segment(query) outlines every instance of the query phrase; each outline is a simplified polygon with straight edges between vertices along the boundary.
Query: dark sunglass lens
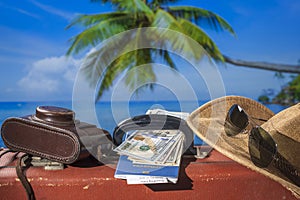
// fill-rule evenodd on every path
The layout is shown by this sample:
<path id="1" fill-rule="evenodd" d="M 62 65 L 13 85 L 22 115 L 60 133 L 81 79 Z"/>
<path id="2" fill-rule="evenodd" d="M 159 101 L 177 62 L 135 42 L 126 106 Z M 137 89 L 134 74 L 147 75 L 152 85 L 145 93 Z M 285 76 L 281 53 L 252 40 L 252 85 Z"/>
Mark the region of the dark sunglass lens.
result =
<path id="1" fill-rule="evenodd" d="M 242 129 L 245 129 L 247 127 L 248 123 L 248 117 L 247 115 L 242 108 L 237 105 L 234 105 L 230 115 L 230 119 L 233 124 L 238 127 Z"/>
<path id="2" fill-rule="evenodd" d="M 225 122 L 225 131 L 228 136 L 232 136 L 236 135 L 246 128 L 248 124 L 248 118 L 247 114 L 243 111 L 241 107 L 236 104 L 229 109 Z"/>
<path id="3" fill-rule="evenodd" d="M 250 134 L 249 137 L 249 142 L 248 144 L 250 156 L 253 163 L 257 166 L 262 168 L 266 167 L 270 164 L 273 159 L 273 157 L 277 150 L 277 147 L 275 142 L 269 133 L 264 130 L 264 129 L 260 127 L 257 127 L 252 129 Z"/>

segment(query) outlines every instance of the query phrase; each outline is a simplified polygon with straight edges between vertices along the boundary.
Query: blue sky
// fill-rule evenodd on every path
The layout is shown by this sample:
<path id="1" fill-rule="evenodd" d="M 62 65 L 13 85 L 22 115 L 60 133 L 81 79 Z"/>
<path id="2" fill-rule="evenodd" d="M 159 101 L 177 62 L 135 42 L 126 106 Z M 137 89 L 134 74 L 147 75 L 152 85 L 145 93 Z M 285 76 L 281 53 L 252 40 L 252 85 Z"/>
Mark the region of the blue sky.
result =
<path id="1" fill-rule="evenodd" d="M 70 21 L 79 13 L 89 13 L 106 12 L 111 10 L 110 5 L 91 3 L 87 0 L 76 1 L 40 0 L 0 0 L 0 92 L 0 101 L 26 101 L 71 100 L 74 81 L 80 64 L 81 56 L 65 58 L 65 54 L 69 44 L 68 39 L 81 31 L 80 27 L 64 30 Z M 263 1 L 253 0 L 249 1 L 227 0 L 193 0 L 180 2 L 177 4 L 198 6 L 212 11 L 223 17 L 235 30 L 237 37 L 233 37 L 225 32 L 215 33 L 208 28 L 204 29 L 213 39 L 223 53 L 231 57 L 248 60 L 281 63 L 296 64 L 300 58 L 300 0 L 267 0 Z M 286 79 L 280 80 L 274 77 L 274 72 L 224 65 L 219 65 L 219 69 L 224 83 L 226 94 L 233 94 L 246 96 L 256 99 L 265 90 L 270 88 L 278 91 L 283 84 L 289 80 L 289 74 L 285 74 Z M 142 100 L 170 100 L 177 97 L 166 87 L 158 87 L 154 92 L 146 91 L 138 97 Z M 181 69 L 180 73 L 185 75 L 189 79 L 200 100 L 210 98 L 203 84 L 198 85 L 200 77 L 193 76 L 193 71 L 189 69 Z M 103 100 L 110 100 L 110 91 L 104 95 Z M 170 75 L 170 79 L 175 78 Z"/>

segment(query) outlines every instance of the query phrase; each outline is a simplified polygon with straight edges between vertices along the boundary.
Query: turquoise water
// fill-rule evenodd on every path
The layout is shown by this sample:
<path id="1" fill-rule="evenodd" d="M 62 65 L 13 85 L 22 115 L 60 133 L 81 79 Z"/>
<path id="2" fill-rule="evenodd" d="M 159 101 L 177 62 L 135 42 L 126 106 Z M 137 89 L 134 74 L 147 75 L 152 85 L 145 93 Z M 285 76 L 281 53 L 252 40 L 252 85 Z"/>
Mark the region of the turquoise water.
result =
<path id="1" fill-rule="evenodd" d="M 97 119 L 101 128 L 105 129 L 112 133 L 115 126 L 122 120 L 126 119 L 128 115 L 132 116 L 144 114 L 148 109 L 153 108 L 162 108 L 167 110 L 174 111 L 191 112 L 201 105 L 207 101 L 193 102 L 183 102 L 179 103 L 178 101 L 160 101 L 158 102 L 119 102 L 111 104 L 111 102 L 100 102 L 95 105 Z M 3 121 L 9 117 L 18 117 L 33 114 L 37 106 L 44 105 L 58 106 L 67 108 L 72 109 L 72 102 L 0 102 L 0 125 L 2 126 Z M 271 104 L 266 106 L 268 107 L 274 112 L 276 113 L 285 108 L 285 107 L 279 105 Z M 0 147 L 5 145 L 0 137 Z M 112 112 L 112 107 L 115 112 L 115 117 Z"/>

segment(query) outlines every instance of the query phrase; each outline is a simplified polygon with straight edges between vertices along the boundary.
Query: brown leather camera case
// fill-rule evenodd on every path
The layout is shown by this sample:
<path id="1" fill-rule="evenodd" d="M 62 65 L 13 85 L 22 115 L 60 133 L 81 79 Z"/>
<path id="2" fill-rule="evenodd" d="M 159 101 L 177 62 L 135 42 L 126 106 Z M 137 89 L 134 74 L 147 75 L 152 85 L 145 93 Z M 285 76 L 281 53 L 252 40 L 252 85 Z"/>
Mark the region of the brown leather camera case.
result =
<path id="1" fill-rule="evenodd" d="M 13 150 L 28 153 L 37 156 L 49 159 L 49 160 L 69 164 L 73 163 L 82 157 L 83 151 L 86 155 L 86 149 L 82 144 L 79 136 L 76 130 L 76 127 L 82 128 L 84 124 L 84 128 L 87 123 L 81 123 L 74 120 L 75 113 L 71 110 L 63 108 L 48 106 L 41 106 L 36 108 L 36 113 L 37 114 L 18 118 L 8 118 L 3 124 L 1 130 L 2 139 L 7 147 Z M 99 135 L 99 129 L 94 126 L 92 132 L 86 128 L 83 130 L 79 130 L 80 132 L 84 131 Z"/>

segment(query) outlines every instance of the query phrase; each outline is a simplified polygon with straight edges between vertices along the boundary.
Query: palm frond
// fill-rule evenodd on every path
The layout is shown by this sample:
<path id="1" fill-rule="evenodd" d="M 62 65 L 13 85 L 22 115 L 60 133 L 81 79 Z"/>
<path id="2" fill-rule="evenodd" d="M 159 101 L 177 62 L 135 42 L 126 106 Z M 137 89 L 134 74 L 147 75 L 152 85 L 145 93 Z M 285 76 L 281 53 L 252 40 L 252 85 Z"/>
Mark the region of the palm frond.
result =
<path id="1" fill-rule="evenodd" d="M 210 56 L 216 60 L 223 61 L 224 61 L 224 59 L 216 44 L 213 41 L 202 29 L 189 21 L 188 21 L 184 19 L 180 19 L 179 22 L 182 26 L 183 27 L 185 27 L 185 33 L 190 37 L 199 43 L 207 52 Z"/>
<path id="2" fill-rule="evenodd" d="M 143 39 L 139 35 L 138 31 L 131 34 L 126 34 L 122 37 L 118 36 L 111 38 L 103 44 L 103 47 L 91 53 L 84 59 L 82 67 L 87 78 L 92 86 L 100 85 L 98 92 L 97 100 L 101 97 L 103 93 L 107 90 L 113 85 L 113 81 L 117 79 L 120 74 L 127 70 L 131 71 L 132 73 L 136 70 L 134 67 L 152 62 L 152 54 L 151 49 L 147 49 L 132 50 L 138 48 L 139 39 Z M 145 84 L 150 81 L 156 81 L 154 72 L 149 71 L 145 72 L 146 74 L 142 75 L 141 74 L 142 78 L 136 77 L 129 73 L 128 78 L 125 80 L 129 87 L 129 88 L 133 88 L 140 84 Z M 149 75 L 147 78 L 147 73 Z"/>
<path id="3" fill-rule="evenodd" d="M 113 18 L 102 21 L 90 27 L 83 31 L 75 37 L 71 38 L 70 42 L 72 43 L 70 47 L 67 52 L 67 55 L 74 53 L 76 54 L 82 50 L 88 47 L 92 47 L 96 45 L 100 42 L 114 35 L 127 30 L 128 28 L 132 23 L 135 24 L 135 22 L 131 15 L 125 15 L 127 16 L 117 17 Z"/>
<path id="4" fill-rule="evenodd" d="M 97 100 L 102 96 L 104 92 L 110 88 L 113 84 L 113 81 L 117 79 L 118 76 L 126 71 L 125 83 L 129 88 L 131 90 L 136 89 L 135 93 L 150 85 L 156 81 L 156 77 L 153 71 L 151 66 L 143 65 L 151 63 L 151 56 L 150 49 L 142 49 L 140 50 L 133 51 L 123 54 L 119 57 L 112 63 L 106 69 L 103 73 L 103 78 L 99 81 L 100 85 L 97 96 Z M 138 87 L 142 85 L 144 87 Z M 139 64 L 136 63 L 139 61 Z"/>
<path id="5" fill-rule="evenodd" d="M 126 59 L 120 60 L 119 57 L 124 54 L 123 51 L 126 53 L 125 50 L 121 49 L 120 50 L 120 46 L 125 46 L 127 42 L 124 38 L 116 37 L 114 37 L 107 40 L 100 45 L 97 49 L 98 50 L 94 50 L 85 57 L 82 64 L 82 70 L 83 68 L 85 75 L 86 73 L 87 80 L 89 80 L 91 85 L 94 86 L 98 83 L 99 79 L 100 78 L 104 76 L 104 74 L 111 66 L 124 62 L 124 64 L 129 65 Z"/>
<path id="6" fill-rule="evenodd" d="M 154 52 L 156 56 L 155 59 L 157 59 L 161 58 L 163 62 L 164 62 L 170 67 L 173 69 L 177 70 L 176 64 L 175 63 L 170 55 L 170 54 L 167 50 L 161 49 L 153 49 L 153 53 Z"/>
<path id="7" fill-rule="evenodd" d="M 137 94 L 142 90 L 149 87 L 151 89 L 153 85 L 156 81 L 156 76 L 153 70 L 151 62 L 149 65 L 149 63 L 145 65 L 136 66 L 130 69 L 129 70 L 126 74 L 126 78 L 125 83 L 129 88 L 130 90 L 134 90 L 135 94 Z"/>
<path id="8" fill-rule="evenodd" d="M 169 28 L 175 24 L 177 23 L 176 19 L 170 14 L 167 12 L 161 9 L 158 9 L 156 13 L 155 14 L 154 20 L 152 22 L 152 26 L 162 28 Z"/>
<path id="9" fill-rule="evenodd" d="M 174 6 L 170 7 L 166 7 L 166 11 L 178 19 L 181 18 L 191 21 L 197 24 L 199 24 L 203 21 L 207 22 L 214 27 L 215 30 L 226 30 L 232 34 L 235 35 L 235 33 L 233 29 L 223 18 L 216 14 L 210 11 L 201 8 L 189 6 Z"/>
<path id="10" fill-rule="evenodd" d="M 169 13 L 163 10 L 158 10 L 155 17 L 153 22 L 153 26 L 159 27 L 166 28 L 166 30 L 157 30 L 157 33 L 161 39 L 161 40 L 165 42 L 165 49 L 171 50 L 179 54 L 187 56 L 186 57 L 186 59 L 199 60 L 201 59 L 204 54 L 206 54 L 205 50 L 200 46 L 198 45 L 196 50 L 195 47 L 195 42 L 193 42 L 186 29 L 186 28 L 180 21 L 176 19 Z M 177 32 L 179 34 L 172 34 L 173 32 L 167 30 L 173 30 Z"/>
<path id="11" fill-rule="evenodd" d="M 106 52 L 101 50 L 102 51 L 95 51 L 91 53 L 87 56 L 84 59 L 82 63 L 81 69 L 82 69 L 87 79 L 92 87 L 96 86 L 99 79 L 103 74 L 103 73 L 106 69 L 107 65 L 105 64 L 108 62 L 102 59 L 106 57 L 104 56 L 109 53 Z"/>
<path id="12" fill-rule="evenodd" d="M 132 12 L 136 13 L 139 12 L 143 12 L 149 15 L 153 14 L 152 10 L 146 5 L 144 1 L 140 0 L 110 0 L 111 3 L 115 6 L 116 6 L 117 10 L 121 11 Z M 103 1 L 105 3 L 109 1 Z"/>
<path id="13" fill-rule="evenodd" d="M 156 3 L 161 5 L 162 4 L 175 3 L 181 0 L 152 0 L 153 3 Z"/>
<path id="14" fill-rule="evenodd" d="M 151 64 L 152 62 L 153 64 L 151 49 L 143 49 L 139 50 L 136 50 L 130 53 L 134 56 L 134 60 L 136 61 L 136 64 L 128 68 L 128 71 L 126 75 L 127 75 L 125 81 L 126 85 L 132 90 L 138 88 L 139 90 L 139 86 L 147 85 L 148 82 L 152 83 L 156 81 L 156 77 L 152 69 Z"/>
<path id="15" fill-rule="evenodd" d="M 138 28 L 134 35 L 134 39 L 129 42 L 127 47 L 126 45 L 124 49 L 134 49 L 134 50 L 127 53 L 119 58 L 119 64 L 123 65 L 122 60 L 128 59 L 133 61 L 129 64 L 127 64 L 128 71 L 127 72 L 125 80 L 125 84 L 129 87 L 129 89 L 133 90 L 137 88 L 136 93 L 142 89 L 138 86 L 145 86 L 146 88 L 148 82 L 154 82 L 156 81 L 156 77 L 151 67 L 147 66 L 143 66 L 144 65 L 146 64 L 153 63 L 153 59 L 152 58 L 153 54 L 151 48 L 144 48 L 140 49 L 140 47 L 141 43 L 145 42 L 145 39 L 142 34 L 142 28 Z M 142 65 L 144 70 L 141 70 L 140 68 Z"/>
<path id="16" fill-rule="evenodd" d="M 148 4 L 152 4 L 155 3 L 160 4 L 175 3 L 181 0 L 146 0 L 147 5 Z M 112 0 L 89 0 L 92 2 L 100 2 L 105 3 L 112 2 Z"/>
<path id="17" fill-rule="evenodd" d="M 71 27 L 76 25 L 85 27 L 86 28 L 96 24 L 96 23 L 113 18 L 121 17 L 125 17 L 129 15 L 129 13 L 119 12 L 111 12 L 109 13 L 91 14 L 90 15 L 84 14 L 80 14 L 76 16 L 66 28 L 67 29 L 71 28 Z"/>
<path id="18" fill-rule="evenodd" d="M 134 57 L 131 56 L 131 54 L 124 54 L 118 58 L 106 68 L 101 77 L 103 78 L 99 80 L 99 76 L 98 78 L 100 85 L 96 99 L 97 100 L 99 100 L 105 91 L 107 91 L 113 84 L 113 83 L 122 72 L 126 71 L 127 68 L 131 66 L 135 62 Z"/>
<path id="19" fill-rule="evenodd" d="M 174 3 L 180 1 L 178 0 L 150 0 L 148 1 L 146 0 L 146 4 L 153 10 L 155 11 L 156 10 L 162 7 L 162 5 L 168 5 L 170 3 Z"/>

